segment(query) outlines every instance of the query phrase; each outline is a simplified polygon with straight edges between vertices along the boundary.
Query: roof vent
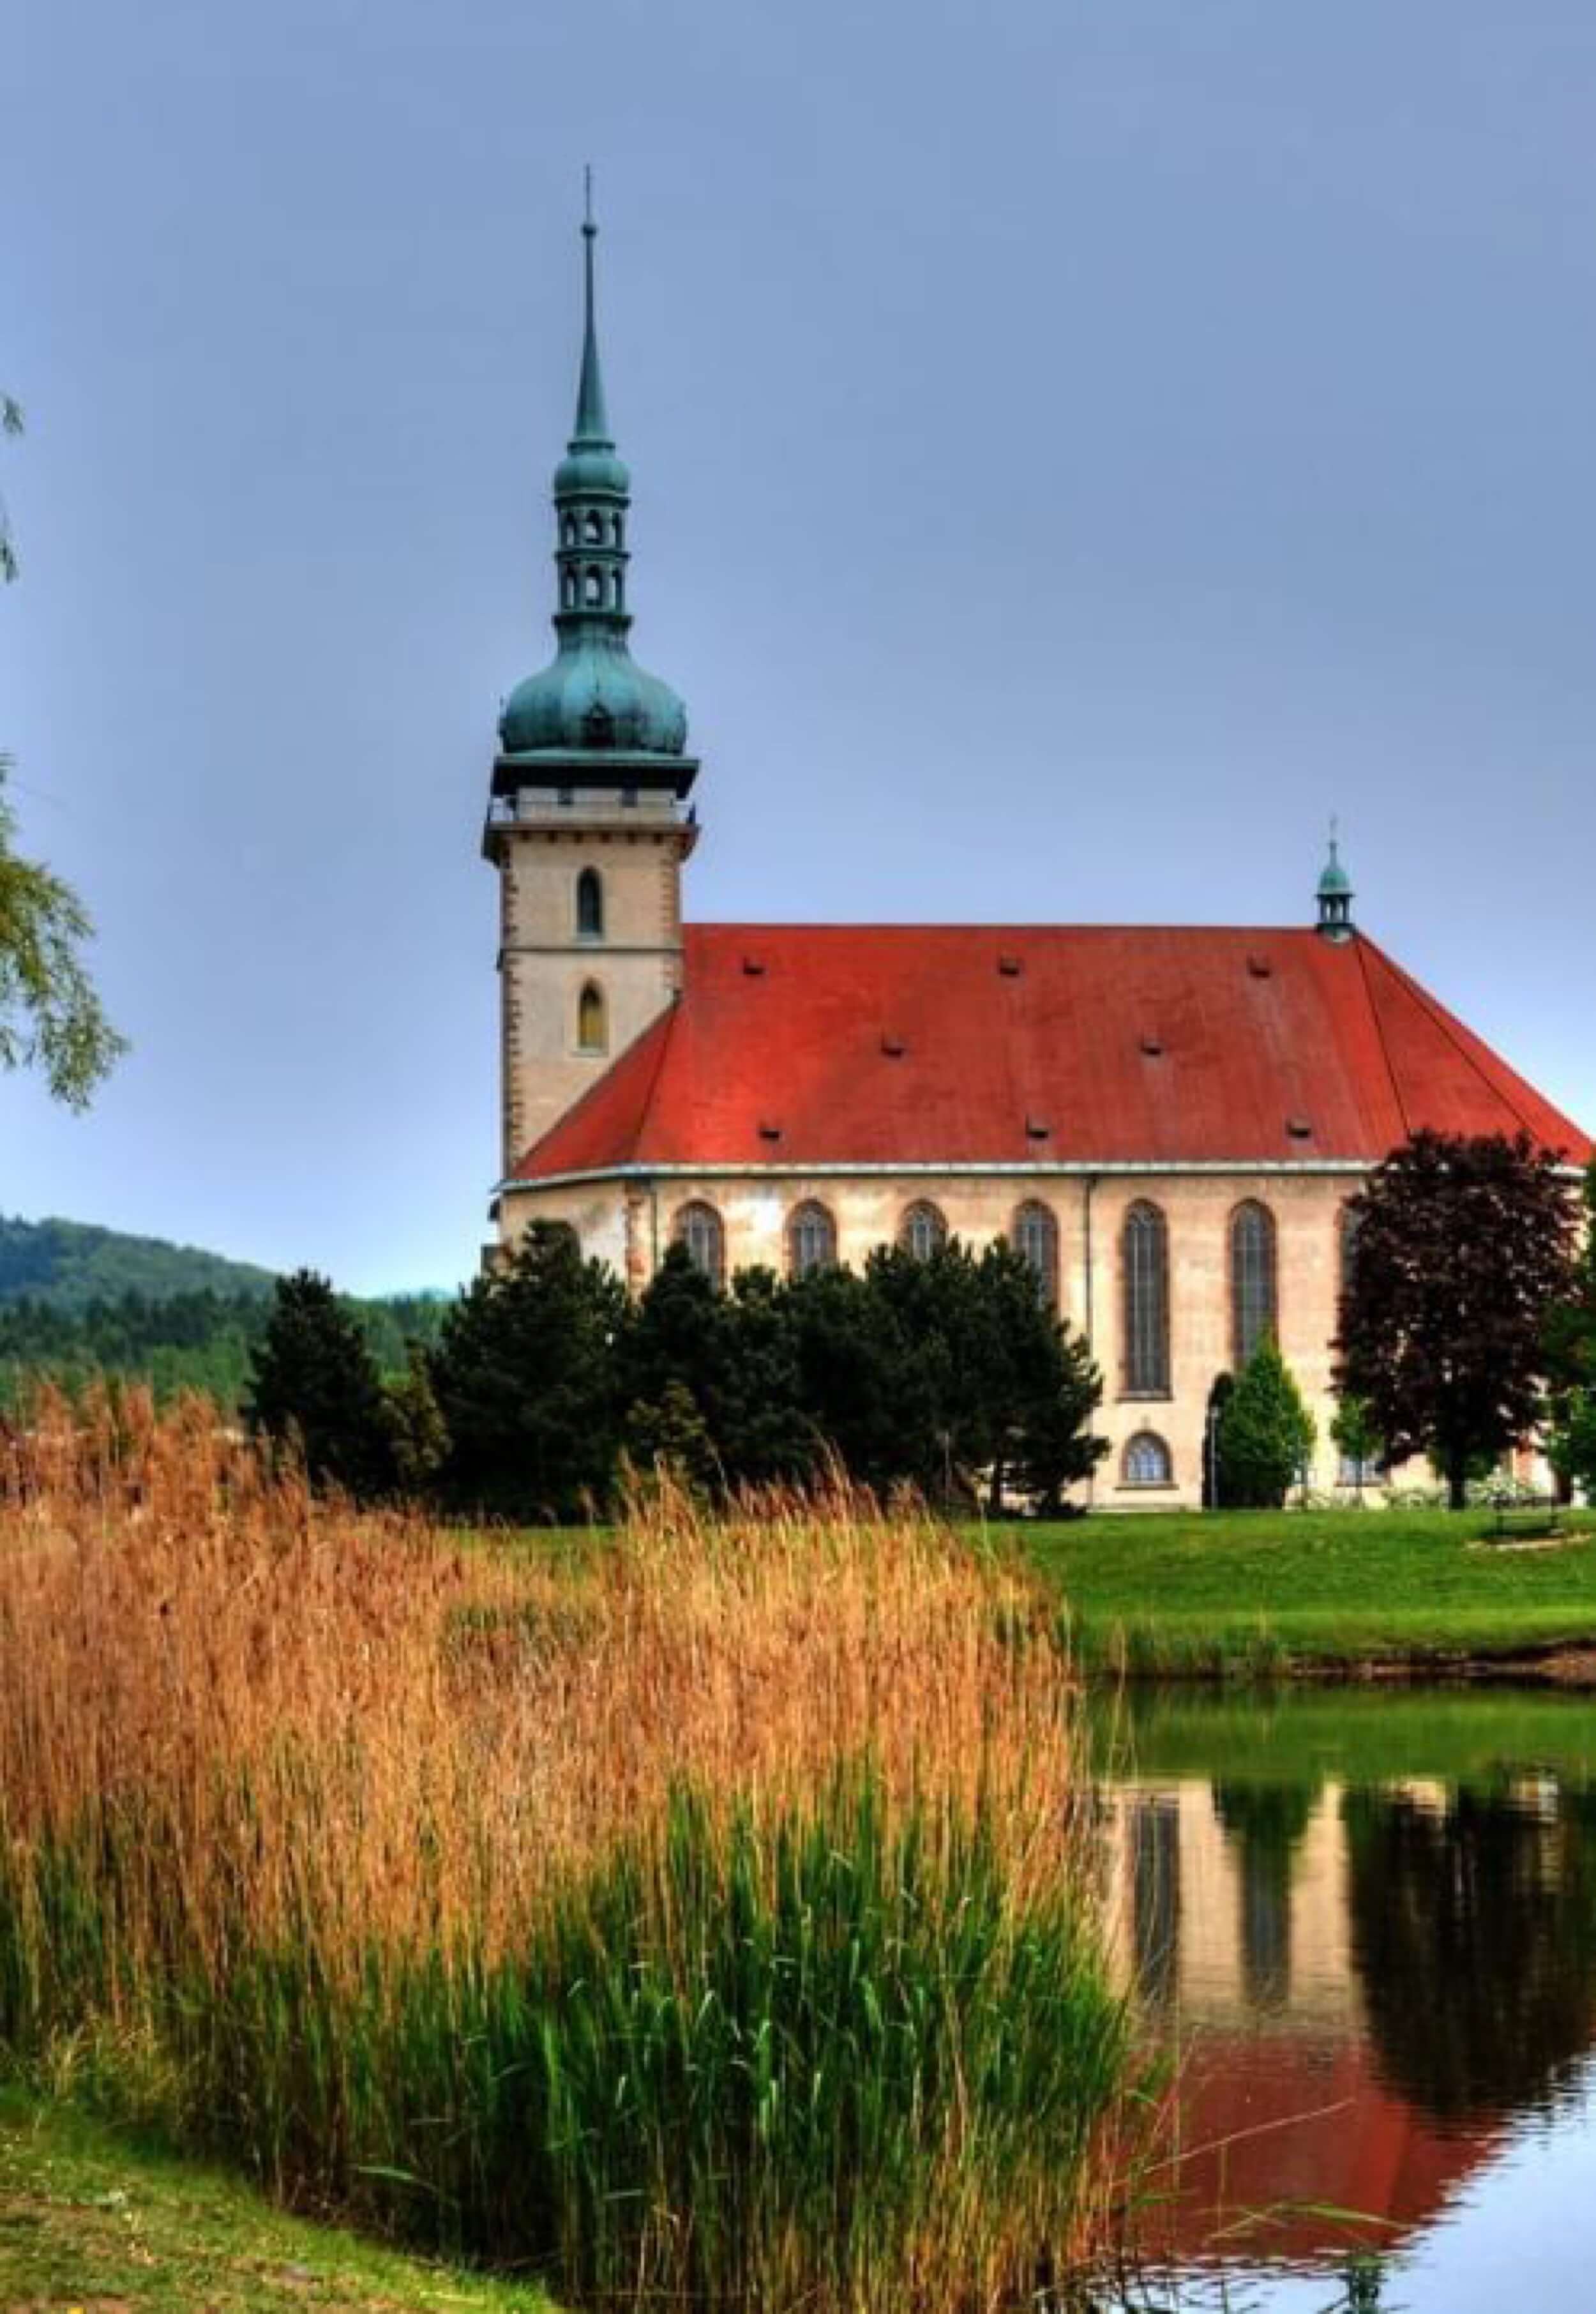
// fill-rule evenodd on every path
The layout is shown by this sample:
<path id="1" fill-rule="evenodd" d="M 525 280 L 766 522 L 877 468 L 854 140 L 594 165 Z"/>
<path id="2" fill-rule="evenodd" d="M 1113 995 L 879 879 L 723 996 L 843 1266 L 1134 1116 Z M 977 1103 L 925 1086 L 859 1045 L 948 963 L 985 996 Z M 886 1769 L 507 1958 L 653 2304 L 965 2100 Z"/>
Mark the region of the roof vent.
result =
<path id="1" fill-rule="evenodd" d="M 1038 1142 L 1047 1140 L 1051 1135 L 1051 1126 L 1045 1120 L 1027 1116 L 1025 1129 L 1028 1140 Z"/>
<path id="2" fill-rule="evenodd" d="M 761 1120 L 758 1128 L 759 1136 L 762 1140 L 772 1143 L 778 1142 L 782 1138 L 783 1127 L 778 1123 L 768 1120 Z"/>
<path id="3" fill-rule="evenodd" d="M 1307 1140 L 1312 1138 L 1313 1127 L 1310 1120 L 1301 1115 L 1294 1115 L 1287 1118 L 1286 1128 L 1289 1136 L 1297 1140 Z"/>
<path id="4" fill-rule="evenodd" d="M 1267 979 L 1273 976 L 1273 966 L 1269 958 L 1255 953 L 1248 956 L 1247 967 L 1249 975 L 1256 979 Z"/>
<path id="5" fill-rule="evenodd" d="M 907 1050 L 906 1041 L 899 1035 L 884 1031 L 880 1040 L 880 1049 L 886 1056 L 896 1059 L 904 1057 Z"/>
<path id="6" fill-rule="evenodd" d="M 1001 976 L 1012 978 L 1020 976 L 1022 970 L 1021 960 L 1016 954 L 1005 953 L 999 956 L 997 968 Z"/>
<path id="7" fill-rule="evenodd" d="M 1163 1042 L 1156 1034 L 1147 1033 L 1142 1035 L 1140 1040 L 1140 1047 L 1142 1054 L 1151 1057 L 1162 1056 L 1165 1049 Z"/>
<path id="8" fill-rule="evenodd" d="M 750 955 L 745 955 L 742 960 L 742 969 L 745 976 L 754 977 L 764 976 L 765 966 L 763 959 Z"/>

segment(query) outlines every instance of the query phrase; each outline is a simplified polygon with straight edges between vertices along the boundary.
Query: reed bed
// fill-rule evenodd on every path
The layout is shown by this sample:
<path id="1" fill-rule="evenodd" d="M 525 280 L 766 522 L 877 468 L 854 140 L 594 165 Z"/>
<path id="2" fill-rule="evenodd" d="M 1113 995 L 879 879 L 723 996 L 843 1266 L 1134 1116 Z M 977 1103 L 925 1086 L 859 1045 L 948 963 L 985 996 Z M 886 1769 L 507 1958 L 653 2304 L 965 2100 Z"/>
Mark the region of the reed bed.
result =
<path id="1" fill-rule="evenodd" d="M 568 2302 L 833 2309 L 1001 2307 L 1059 2284 L 1102 2247 L 1124 2150 L 1131 2057 L 1097 1928 L 1088 1812 L 1075 1809 L 1081 1723 L 1050 1603 L 923 1515 L 850 1495 L 751 1501 L 712 1519 L 666 1484 L 650 1488 L 587 1566 L 555 1574 L 510 1548 L 463 1551 L 419 1516 L 320 1504 L 191 1400 L 160 1415 L 137 1394 L 82 1410 L 47 1398 L 0 1447 L 0 2049 L 154 2115 L 186 2141 L 244 2159 L 278 2191 L 439 2248 L 537 2269 Z"/>

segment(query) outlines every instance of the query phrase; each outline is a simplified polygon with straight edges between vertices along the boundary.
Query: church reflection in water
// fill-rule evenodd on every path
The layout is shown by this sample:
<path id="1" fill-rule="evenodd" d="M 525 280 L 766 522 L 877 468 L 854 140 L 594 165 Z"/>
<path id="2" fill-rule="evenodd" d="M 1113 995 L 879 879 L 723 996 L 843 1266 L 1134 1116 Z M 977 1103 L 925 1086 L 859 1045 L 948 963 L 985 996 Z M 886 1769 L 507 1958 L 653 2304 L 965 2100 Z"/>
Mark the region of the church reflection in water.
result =
<path id="1" fill-rule="evenodd" d="M 1350 2236 L 1393 2246 L 1445 2209 L 1521 2115 L 1553 2113 L 1596 2039 L 1596 1786 L 1580 1777 L 1503 1772 L 1482 1787 L 1416 1780 L 1380 1783 L 1200 1777 L 1121 1781 L 1105 1793 L 1105 1865 L 1120 1964 L 1152 2038 L 1172 2050 L 1178 2063 L 1170 2152 L 1181 2190 L 1160 2207 L 1148 2247 L 1186 2257 L 1245 2234 L 1252 2256 L 1327 2261 L 1345 2252 Z M 1340 2212 L 1359 2212 L 1371 2223 L 1351 2229 Z"/>

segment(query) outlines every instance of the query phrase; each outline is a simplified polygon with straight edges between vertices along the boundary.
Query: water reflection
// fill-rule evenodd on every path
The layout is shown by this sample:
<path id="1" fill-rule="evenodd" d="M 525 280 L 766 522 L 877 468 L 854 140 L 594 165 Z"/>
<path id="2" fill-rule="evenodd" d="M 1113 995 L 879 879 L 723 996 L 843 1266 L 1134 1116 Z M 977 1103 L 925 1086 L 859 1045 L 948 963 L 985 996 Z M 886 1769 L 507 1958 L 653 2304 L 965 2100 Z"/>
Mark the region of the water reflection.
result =
<path id="1" fill-rule="evenodd" d="M 1514 2151 L 1530 2125 L 1539 2158 L 1574 2139 L 1596 2172 L 1596 2127 L 1581 2093 L 1596 2039 L 1596 1707 L 1566 1700 L 1413 1695 L 1293 1698 L 1270 1707 L 1138 1700 L 1109 1813 L 1108 1866 L 1124 1962 L 1151 2037 L 1177 2053 L 1180 2093 L 1169 2175 L 1177 2188 L 1143 2226 L 1151 2250 L 1218 2276 L 1235 2306 L 1450 2309 L 1454 2300 L 1425 2295 L 1425 2257 L 1449 2228 L 1487 2221 L 1503 2239 L 1536 2170 Z M 1596 2273 L 1596 2195 L 1558 2217 L 1556 2260 L 1570 2276 Z"/>

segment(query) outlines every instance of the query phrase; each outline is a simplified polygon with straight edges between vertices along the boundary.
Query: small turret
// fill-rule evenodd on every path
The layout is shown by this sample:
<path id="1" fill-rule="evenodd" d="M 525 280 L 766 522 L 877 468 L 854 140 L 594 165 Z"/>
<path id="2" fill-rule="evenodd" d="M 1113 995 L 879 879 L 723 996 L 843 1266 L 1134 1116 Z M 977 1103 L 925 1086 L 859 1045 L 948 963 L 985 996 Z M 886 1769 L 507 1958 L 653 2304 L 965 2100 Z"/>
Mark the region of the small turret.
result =
<path id="1" fill-rule="evenodd" d="M 1337 823 L 1332 819 L 1328 859 L 1318 883 L 1318 929 L 1321 936 L 1336 944 L 1345 944 L 1355 936 L 1355 929 L 1352 916 L 1352 905 L 1354 895 L 1351 879 L 1339 857 Z"/>

